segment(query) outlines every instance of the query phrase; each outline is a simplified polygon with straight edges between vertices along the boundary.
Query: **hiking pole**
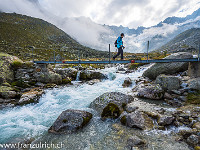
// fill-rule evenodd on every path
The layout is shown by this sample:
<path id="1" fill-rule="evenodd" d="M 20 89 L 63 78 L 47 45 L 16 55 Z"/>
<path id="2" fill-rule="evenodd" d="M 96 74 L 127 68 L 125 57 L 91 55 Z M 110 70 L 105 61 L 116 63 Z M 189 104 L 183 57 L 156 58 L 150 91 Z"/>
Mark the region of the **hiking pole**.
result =
<path id="1" fill-rule="evenodd" d="M 147 63 L 148 61 L 148 57 L 149 45 L 150 42 L 148 40 L 147 47 Z"/>
<path id="2" fill-rule="evenodd" d="M 111 58 L 110 49 L 110 43 L 109 46 L 109 65 L 110 63 L 110 56 Z"/>
<path id="3" fill-rule="evenodd" d="M 199 50 L 198 57 L 198 61 L 200 61 L 200 43 L 199 45 Z"/>

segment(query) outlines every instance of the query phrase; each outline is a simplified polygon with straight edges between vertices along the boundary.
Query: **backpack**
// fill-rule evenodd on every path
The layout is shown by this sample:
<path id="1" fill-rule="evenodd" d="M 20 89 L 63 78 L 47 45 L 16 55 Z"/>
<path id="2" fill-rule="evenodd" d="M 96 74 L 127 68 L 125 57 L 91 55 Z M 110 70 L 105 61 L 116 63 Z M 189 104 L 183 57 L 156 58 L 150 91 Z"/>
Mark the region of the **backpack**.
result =
<path id="1" fill-rule="evenodd" d="M 118 43 L 117 42 L 117 39 L 114 44 L 115 46 L 116 48 Z"/>

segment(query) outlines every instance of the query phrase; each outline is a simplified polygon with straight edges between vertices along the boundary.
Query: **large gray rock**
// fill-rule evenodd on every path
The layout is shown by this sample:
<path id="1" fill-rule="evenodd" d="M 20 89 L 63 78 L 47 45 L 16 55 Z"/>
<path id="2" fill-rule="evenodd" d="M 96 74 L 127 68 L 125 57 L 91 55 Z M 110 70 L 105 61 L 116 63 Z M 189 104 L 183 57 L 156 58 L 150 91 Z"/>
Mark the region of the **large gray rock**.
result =
<path id="1" fill-rule="evenodd" d="M 82 128 L 89 123 L 90 119 L 92 118 L 92 114 L 88 112 L 79 110 L 67 110 L 62 112 L 53 124 L 49 129 L 48 132 L 53 133 L 59 133 L 57 134 L 66 133 L 71 133 L 76 131 L 81 128 Z"/>
<path id="2" fill-rule="evenodd" d="M 137 95 L 137 96 L 141 98 L 145 98 L 149 99 L 158 100 L 163 99 L 164 93 L 164 92 L 160 85 L 156 84 L 158 85 L 150 85 L 143 87 L 139 88 L 137 92 L 138 92 Z"/>
<path id="3" fill-rule="evenodd" d="M 174 63 L 157 63 L 152 66 L 143 73 L 143 76 L 147 77 L 152 80 L 155 80 L 157 76 L 159 76 L 161 74 L 165 74 L 169 75 L 174 74 L 180 72 L 186 71 L 188 68 L 188 63 L 186 62 L 176 62 Z M 166 57 L 165 59 L 182 59 L 193 58 L 193 55 L 191 53 L 183 52 L 178 52 L 180 53 L 176 53 Z"/>
<path id="4" fill-rule="evenodd" d="M 193 78 L 195 79 L 190 79 L 188 82 L 188 88 L 194 90 L 200 90 L 200 78 Z"/>
<path id="5" fill-rule="evenodd" d="M 107 76 L 99 72 L 95 71 L 84 70 L 80 72 L 80 80 L 85 80 L 100 79 L 106 79 L 107 77 Z"/>
<path id="6" fill-rule="evenodd" d="M 120 115 L 124 110 L 126 105 L 131 102 L 135 100 L 134 99 L 132 96 L 123 94 L 123 93 L 116 92 L 112 92 L 110 93 L 106 93 L 97 98 L 90 104 L 90 108 L 92 108 L 96 110 L 101 116 L 103 118 L 118 118 Z"/>
<path id="7" fill-rule="evenodd" d="M 78 70 L 74 68 L 54 68 L 54 70 L 57 74 L 61 75 L 63 79 L 64 79 L 68 77 L 70 77 L 74 79 L 76 78 Z"/>
<path id="8" fill-rule="evenodd" d="M 127 141 L 127 145 L 132 148 L 132 147 L 144 145 L 146 142 L 138 137 L 134 135 L 130 137 Z"/>
<path id="9" fill-rule="evenodd" d="M 166 91 L 169 91 L 176 90 L 180 89 L 181 81 L 179 78 L 180 77 L 173 76 L 161 75 L 157 77 L 156 80 L 156 84 L 159 84 L 162 88 L 163 89 Z"/>
<path id="10" fill-rule="evenodd" d="M 200 77 L 200 62 L 190 62 L 189 64 L 188 71 L 188 75 L 193 78 L 196 78 Z"/>
<path id="11" fill-rule="evenodd" d="M 122 114 L 121 120 L 120 120 L 122 124 L 132 128 L 147 129 L 152 129 L 153 127 L 153 122 L 147 115 L 142 112 L 138 111 L 134 111 L 134 112 L 123 115 Z"/>
<path id="12" fill-rule="evenodd" d="M 0 86 L 0 96 L 6 99 L 15 98 L 17 94 L 11 87 L 4 86 Z"/>
<path id="13" fill-rule="evenodd" d="M 198 136 L 193 134 L 191 135 L 187 138 L 187 143 L 193 146 L 196 146 L 199 142 L 200 141 Z"/>
<path id="14" fill-rule="evenodd" d="M 158 124 L 161 126 L 164 126 L 171 125 L 175 119 L 173 116 L 161 115 L 163 116 L 159 116 L 158 120 Z"/>

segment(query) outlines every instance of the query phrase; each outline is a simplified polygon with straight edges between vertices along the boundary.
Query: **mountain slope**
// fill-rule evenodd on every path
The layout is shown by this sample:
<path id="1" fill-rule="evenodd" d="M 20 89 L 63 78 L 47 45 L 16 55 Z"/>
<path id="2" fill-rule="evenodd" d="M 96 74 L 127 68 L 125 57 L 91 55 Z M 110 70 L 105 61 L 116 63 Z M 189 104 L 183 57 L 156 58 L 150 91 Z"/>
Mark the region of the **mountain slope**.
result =
<path id="1" fill-rule="evenodd" d="M 200 39 L 200 28 L 193 28 L 188 30 L 187 30 L 182 33 L 178 35 L 173 39 L 166 44 L 162 46 L 162 47 L 157 50 L 158 51 L 166 51 L 170 52 L 187 51 L 197 51 L 199 49 Z"/>
<path id="2" fill-rule="evenodd" d="M 105 52 L 99 51 L 83 46 L 73 39 L 67 34 L 53 25 L 43 20 L 13 13 L 12 14 L 6 13 L 0 13 L 0 51 L 13 55 L 15 55 L 22 59 L 27 60 L 32 59 L 32 55 L 30 47 L 31 46 L 37 47 L 34 51 L 34 55 L 35 59 L 42 60 L 49 60 L 53 58 L 53 51 L 55 48 L 55 53 L 60 60 L 61 56 L 64 59 L 77 59 L 80 49 L 80 55 L 83 59 L 88 57 L 93 58 L 107 57 L 109 53 Z"/>

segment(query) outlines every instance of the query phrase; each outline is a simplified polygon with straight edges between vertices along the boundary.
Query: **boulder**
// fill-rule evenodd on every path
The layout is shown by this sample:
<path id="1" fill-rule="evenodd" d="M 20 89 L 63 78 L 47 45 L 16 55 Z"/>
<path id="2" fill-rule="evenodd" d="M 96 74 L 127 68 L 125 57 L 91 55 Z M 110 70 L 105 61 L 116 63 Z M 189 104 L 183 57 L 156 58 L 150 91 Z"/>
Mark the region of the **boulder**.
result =
<path id="1" fill-rule="evenodd" d="M 164 116 L 159 116 L 158 121 L 158 125 L 163 126 L 171 125 L 175 119 L 173 116 L 169 116 L 163 115 Z"/>
<path id="2" fill-rule="evenodd" d="M 100 79 L 106 79 L 107 77 L 103 74 L 99 72 L 86 70 L 84 70 L 80 72 L 80 80 L 85 80 Z"/>
<path id="3" fill-rule="evenodd" d="M 127 145 L 132 148 L 132 147 L 144 145 L 146 142 L 138 137 L 134 135 L 130 137 L 129 138 L 127 141 Z"/>
<path id="4" fill-rule="evenodd" d="M 199 137 L 196 135 L 193 134 L 191 135 L 187 138 L 187 143 L 193 146 L 196 146 L 199 142 Z"/>
<path id="5" fill-rule="evenodd" d="M 111 93 L 106 93 L 102 95 L 97 98 L 90 104 L 90 108 L 92 108 L 96 110 L 101 116 L 103 118 L 113 118 L 115 119 L 119 117 L 120 115 L 124 110 L 127 104 L 135 100 L 134 99 L 132 96 L 123 94 L 124 93 L 114 92 L 109 92 Z"/>
<path id="6" fill-rule="evenodd" d="M 88 124 L 92 117 L 92 114 L 86 111 L 76 110 L 72 110 L 68 109 L 70 110 L 63 111 L 56 120 L 53 124 L 49 129 L 48 132 L 53 133 L 61 134 L 64 133 L 70 133 L 74 132 Z"/>
<path id="7" fill-rule="evenodd" d="M 69 77 L 73 78 L 71 79 L 76 79 L 77 74 L 78 70 L 74 68 L 54 68 L 54 70 L 57 74 L 61 75 L 63 79 Z"/>
<path id="8" fill-rule="evenodd" d="M 188 76 L 192 78 L 196 78 L 200 77 L 200 63 L 198 62 L 191 62 L 189 63 L 188 72 Z"/>
<path id="9" fill-rule="evenodd" d="M 196 129 L 200 130 L 200 122 L 196 122 L 192 127 L 192 128 L 196 128 Z"/>
<path id="10" fill-rule="evenodd" d="M 24 93 L 23 93 L 18 103 L 20 105 L 28 104 L 33 103 L 39 102 L 38 101 L 39 99 L 44 92 L 44 90 L 39 88 L 34 88 L 29 91 Z"/>
<path id="11" fill-rule="evenodd" d="M 194 90 L 200 90 L 200 78 L 192 78 L 194 79 L 190 79 L 188 82 L 188 88 Z"/>
<path id="12" fill-rule="evenodd" d="M 34 75 L 33 75 L 35 78 L 37 82 L 47 83 L 51 83 L 60 84 L 62 83 L 62 76 L 52 71 L 52 70 L 51 66 L 47 65 L 40 65 L 36 66 L 34 73 Z"/>
<path id="13" fill-rule="evenodd" d="M 159 74 L 164 74 L 171 75 L 177 73 L 186 71 L 188 68 L 188 62 L 175 62 L 173 63 L 156 63 L 153 65 L 143 73 L 143 76 L 147 77 L 152 80 L 155 80 L 157 76 L 161 75 Z M 180 53 L 175 53 L 171 55 L 166 57 L 165 59 L 182 59 L 193 58 L 193 55 L 191 53 L 185 52 L 178 52 Z"/>
<path id="14" fill-rule="evenodd" d="M 62 84 L 70 84 L 72 80 L 70 77 L 65 77 L 67 78 L 62 79 Z"/>
<path id="15" fill-rule="evenodd" d="M 6 99 L 8 99 L 15 98 L 17 94 L 11 87 L 4 86 L 0 86 L 0 96 Z"/>
<path id="16" fill-rule="evenodd" d="M 142 112 L 138 111 L 134 111 L 134 112 L 123 115 L 122 116 L 120 120 L 122 124 L 132 128 L 135 128 L 144 129 L 142 130 L 147 129 L 152 129 L 153 127 L 153 123 L 152 119 L 150 119 L 147 115 Z"/>
<path id="17" fill-rule="evenodd" d="M 180 89 L 181 81 L 179 78 L 179 77 L 174 76 L 160 75 L 156 78 L 156 84 L 159 84 L 162 88 L 163 90 L 168 91 L 176 90 Z"/>
<path id="18" fill-rule="evenodd" d="M 124 87 L 128 87 L 132 85 L 132 80 L 128 77 L 123 81 L 125 82 L 121 85 Z"/>
<path id="19" fill-rule="evenodd" d="M 160 85 L 149 85 L 142 88 L 139 88 L 137 92 L 138 92 L 137 95 L 137 96 L 141 98 L 145 98 L 149 99 L 158 100 L 163 99 L 164 93 L 164 92 Z"/>

